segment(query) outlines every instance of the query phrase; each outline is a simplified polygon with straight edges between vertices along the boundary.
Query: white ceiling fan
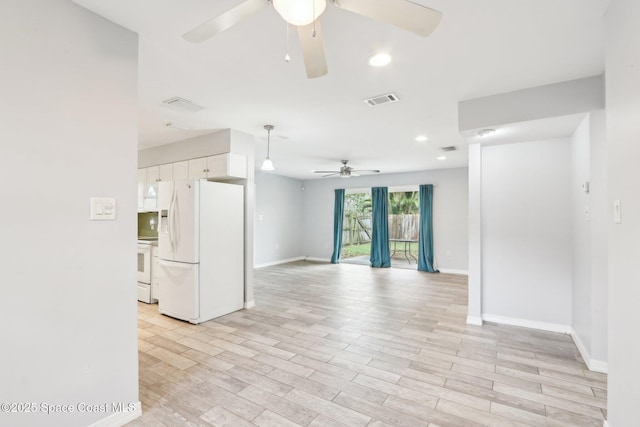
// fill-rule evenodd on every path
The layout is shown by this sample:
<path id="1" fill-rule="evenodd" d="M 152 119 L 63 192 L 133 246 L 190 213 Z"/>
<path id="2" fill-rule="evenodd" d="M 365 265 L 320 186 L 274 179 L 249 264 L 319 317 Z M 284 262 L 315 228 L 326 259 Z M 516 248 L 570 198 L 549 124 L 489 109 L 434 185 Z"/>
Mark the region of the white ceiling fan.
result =
<path id="1" fill-rule="evenodd" d="M 327 0 L 247 0 L 218 16 L 208 20 L 183 35 L 186 40 L 195 43 L 200 43 L 248 18 L 271 4 L 286 22 L 297 27 L 304 62 L 308 78 L 316 78 L 327 74 L 328 71 L 319 19 L 325 9 Z M 328 0 L 339 8 L 383 22 L 390 24 L 425 37 L 432 33 L 439 23 L 442 15 L 439 11 L 405 0 Z"/>
<path id="2" fill-rule="evenodd" d="M 362 173 L 379 173 L 381 170 L 356 170 L 346 164 L 350 161 L 348 160 L 341 160 L 342 166 L 340 170 L 334 171 L 312 170 L 313 173 L 324 174 L 323 177 L 327 177 L 331 176 L 338 175 L 342 178 L 348 178 L 352 176 L 358 176 Z"/>

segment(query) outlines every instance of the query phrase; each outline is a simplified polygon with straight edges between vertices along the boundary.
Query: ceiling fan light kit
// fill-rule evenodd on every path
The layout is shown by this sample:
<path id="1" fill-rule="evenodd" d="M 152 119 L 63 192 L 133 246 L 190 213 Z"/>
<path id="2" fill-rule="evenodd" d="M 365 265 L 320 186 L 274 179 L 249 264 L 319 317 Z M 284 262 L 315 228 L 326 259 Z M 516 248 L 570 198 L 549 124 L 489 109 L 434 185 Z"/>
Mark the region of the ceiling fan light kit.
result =
<path id="1" fill-rule="evenodd" d="M 313 170 L 312 173 L 324 174 L 322 177 L 328 177 L 337 175 L 341 178 L 349 178 L 352 176 L 360 176 L 360 173 L 364 172 L 367 173 L 379 173 L 381 170 L 356 170 L 346 164 L 350 161 L 348 160 L 341 160 L 342 166 L 339 170 L 330 171 L 326 170 Z"/>
<path id="2" fill-rule="evenodd" d="M 391 58 L 392 59 L 390 55 L 386 53 L 378 53 L 370 58 L 369 60 L 369 64 L 373 67 L 383 67 L 387 65 L 391 62 Z"/>
<path id="3" fill-rule="evenodd" d="M 326 0 L 272 0 L 273 5 L 276 10 L 285 21 L 292 25 L 299 26 L 304 26 L 312 23 L 323 13 L 326 7 Z"/>
<path id="4" fill-rule="evenodd" d="M 297 27 L 303 59 L 308 78 L 317 78 L 327 74 L 328 70 L 319 18 L 325 11 L 327 0 L 243 0 L 245 1 L 218 16 L 204 22 L 183 35 L 184 40 L 196 43 L 200 43 L 254 15 L 271 4 L 286 22 Z M 344 10 L 395 26 L 423 37 L 429 36 L 440 22 L 442 14 L 438 11 L 407 0 L 330 0 L 339 9 Z"/>

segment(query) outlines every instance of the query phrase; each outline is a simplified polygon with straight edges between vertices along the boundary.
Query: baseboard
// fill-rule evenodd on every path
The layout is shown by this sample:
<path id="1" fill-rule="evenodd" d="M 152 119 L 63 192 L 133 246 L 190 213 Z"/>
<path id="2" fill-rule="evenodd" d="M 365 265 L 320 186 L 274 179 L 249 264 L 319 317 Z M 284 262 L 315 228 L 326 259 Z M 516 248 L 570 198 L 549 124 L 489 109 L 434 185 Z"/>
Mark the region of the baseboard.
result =
<path id="1" fill-rule="evenodd" d="M 330 263 L 330 261 L 328 258 L 310 257 L 306 256 L 308 257 L 304 257 L 304 260 L 309 261 L 317 262 Z"/>
<path id="2" fill-rule="evenodd" d="M 596 372 L 607 374 L 608 374 L 608 362 L 598 360 L 594 360 L 592 359 L 588 365 L 589 369 L 590 370 Z"/>
<path id="3" fill-rule="evenodd" d="M 440 273 L 447 274 L 453 274 L 464 275 L 468 276 L 469 275 L 468 270 L 461 270 L 453 269 L 439 268 Z"/>
<path id="4" fill-rule="evenodd" d="M 109 416 L 94 423 L 88 427 L 120 427 L 134 420 L 142 415 L 141 402 L 139 401 L 134 404 L 133 409 L 114 413 Z"/>
<path id="5" fill-rule="evenodd" d="M 584 361 L 590 371 L 598 372 L 603 373 L 608 373 L 608 363 L 603 361 L 591 359 L 590 355 L 576 331 L 572 327 L 570 333 L 570 334 Z"/>
<path id="6" fill-rule="evenodd" d="M 255 307 L 255 302 L 253 299 L 252 301 L 248 301 L 244 303 L 244 309 L 250 309 Z"/>
<path id="7" fill-rule="evenodd" d="M 304 260 L 306 258 L 301 256 L 302 257 L 297 257 L 279 260 L 266 263 L 265 263 L 254 265 L 254 268 L 259 269 L 257 268 L 262 268 L 277 265 L 298 261 Z"/>
<path id="8" fill-rule="evenodd" d="M 474 316 L 468 316 L 466 322 L 468 324 L 473 325 L 482 326 L 483 322 L 482 317 Z"/>
<path id="9" fill-rule="evenodd" d="M 543 322 L 527 320 L 528 319 L 514 318 L 489 314 L 483 314 L 482 317 L 483 321 L 491 322 L 501 324 L 541 330 L 552 332 L 556 332 L 568 334 L 570 333 L 572 328 L 567 325 Z"/>

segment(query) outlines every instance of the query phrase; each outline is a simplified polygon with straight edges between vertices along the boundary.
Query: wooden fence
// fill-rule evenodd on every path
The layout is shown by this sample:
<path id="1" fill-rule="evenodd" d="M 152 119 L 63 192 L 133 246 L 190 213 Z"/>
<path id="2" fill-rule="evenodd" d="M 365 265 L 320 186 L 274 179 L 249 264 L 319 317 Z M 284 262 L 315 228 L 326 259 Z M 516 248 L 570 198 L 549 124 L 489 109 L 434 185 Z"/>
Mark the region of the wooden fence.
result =
<path id="1" fill-rule="evenodd" d="M 372 223 L 371 216 L 360 216 L 350 215 L 344 217 L 342 243 L 344 245 L 359 245 L 371 242 L 371 229 Z M 413 214 L 411 215 L 389 215 L 388 221 L 389 227 L 389 238 L 392 239 L 418 240 L 419 224 L 419 214 Z"/>

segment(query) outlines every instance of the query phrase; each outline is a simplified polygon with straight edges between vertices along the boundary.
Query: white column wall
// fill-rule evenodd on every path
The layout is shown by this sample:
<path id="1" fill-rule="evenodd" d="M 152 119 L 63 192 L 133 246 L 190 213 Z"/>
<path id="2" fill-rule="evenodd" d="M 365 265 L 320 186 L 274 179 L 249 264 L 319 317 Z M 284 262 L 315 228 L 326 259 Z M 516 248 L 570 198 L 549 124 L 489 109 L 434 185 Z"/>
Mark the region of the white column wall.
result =
<path id="1" fill-rule="evenodd" d="M 1 206 L 0 213 L 0 285 L 3 291 L 0 299 L 2 350 L 0 354 L 0 402 L 35 403 L 35 413 L 0 413 L 0 426 L 86 426 L 108 418 L 112 425 L 122 424 L 131 414 L 114 412 L 113 403 L 138 405 L 136 262 L 137 65 L 138 36 L 66 0 L 3 0 L 0 25 L 2 29 L 0 101 L 0 181 Z M 116 198 L 116 221 L 89 221 L 91 196 Z M 67 412 L 45 413 L 46 405 L 66 405 Z M 101 405 L 88 412 L 87 405 Z"/>
<path id="2" fill-rule="evenodd" d="M 608 422 L 610 427 L 623 427 L 637 425 L 640 397 L 640 324 L 637 317 L 640 306 L 640 200 L 638 188 L 640 181 L 640 168 L 637 163 L 640 158 L 640 71 L 640 3 L 636 0 L 613 0 L 606 14 L 606 59 L 607 153 L 607 193 L 608 251 L 609 313 L 608 336 L 609 340 L 608 405 Z M 613 221 L 613 200 L 619 200 L 621 204 L 621 224 Z"/>

